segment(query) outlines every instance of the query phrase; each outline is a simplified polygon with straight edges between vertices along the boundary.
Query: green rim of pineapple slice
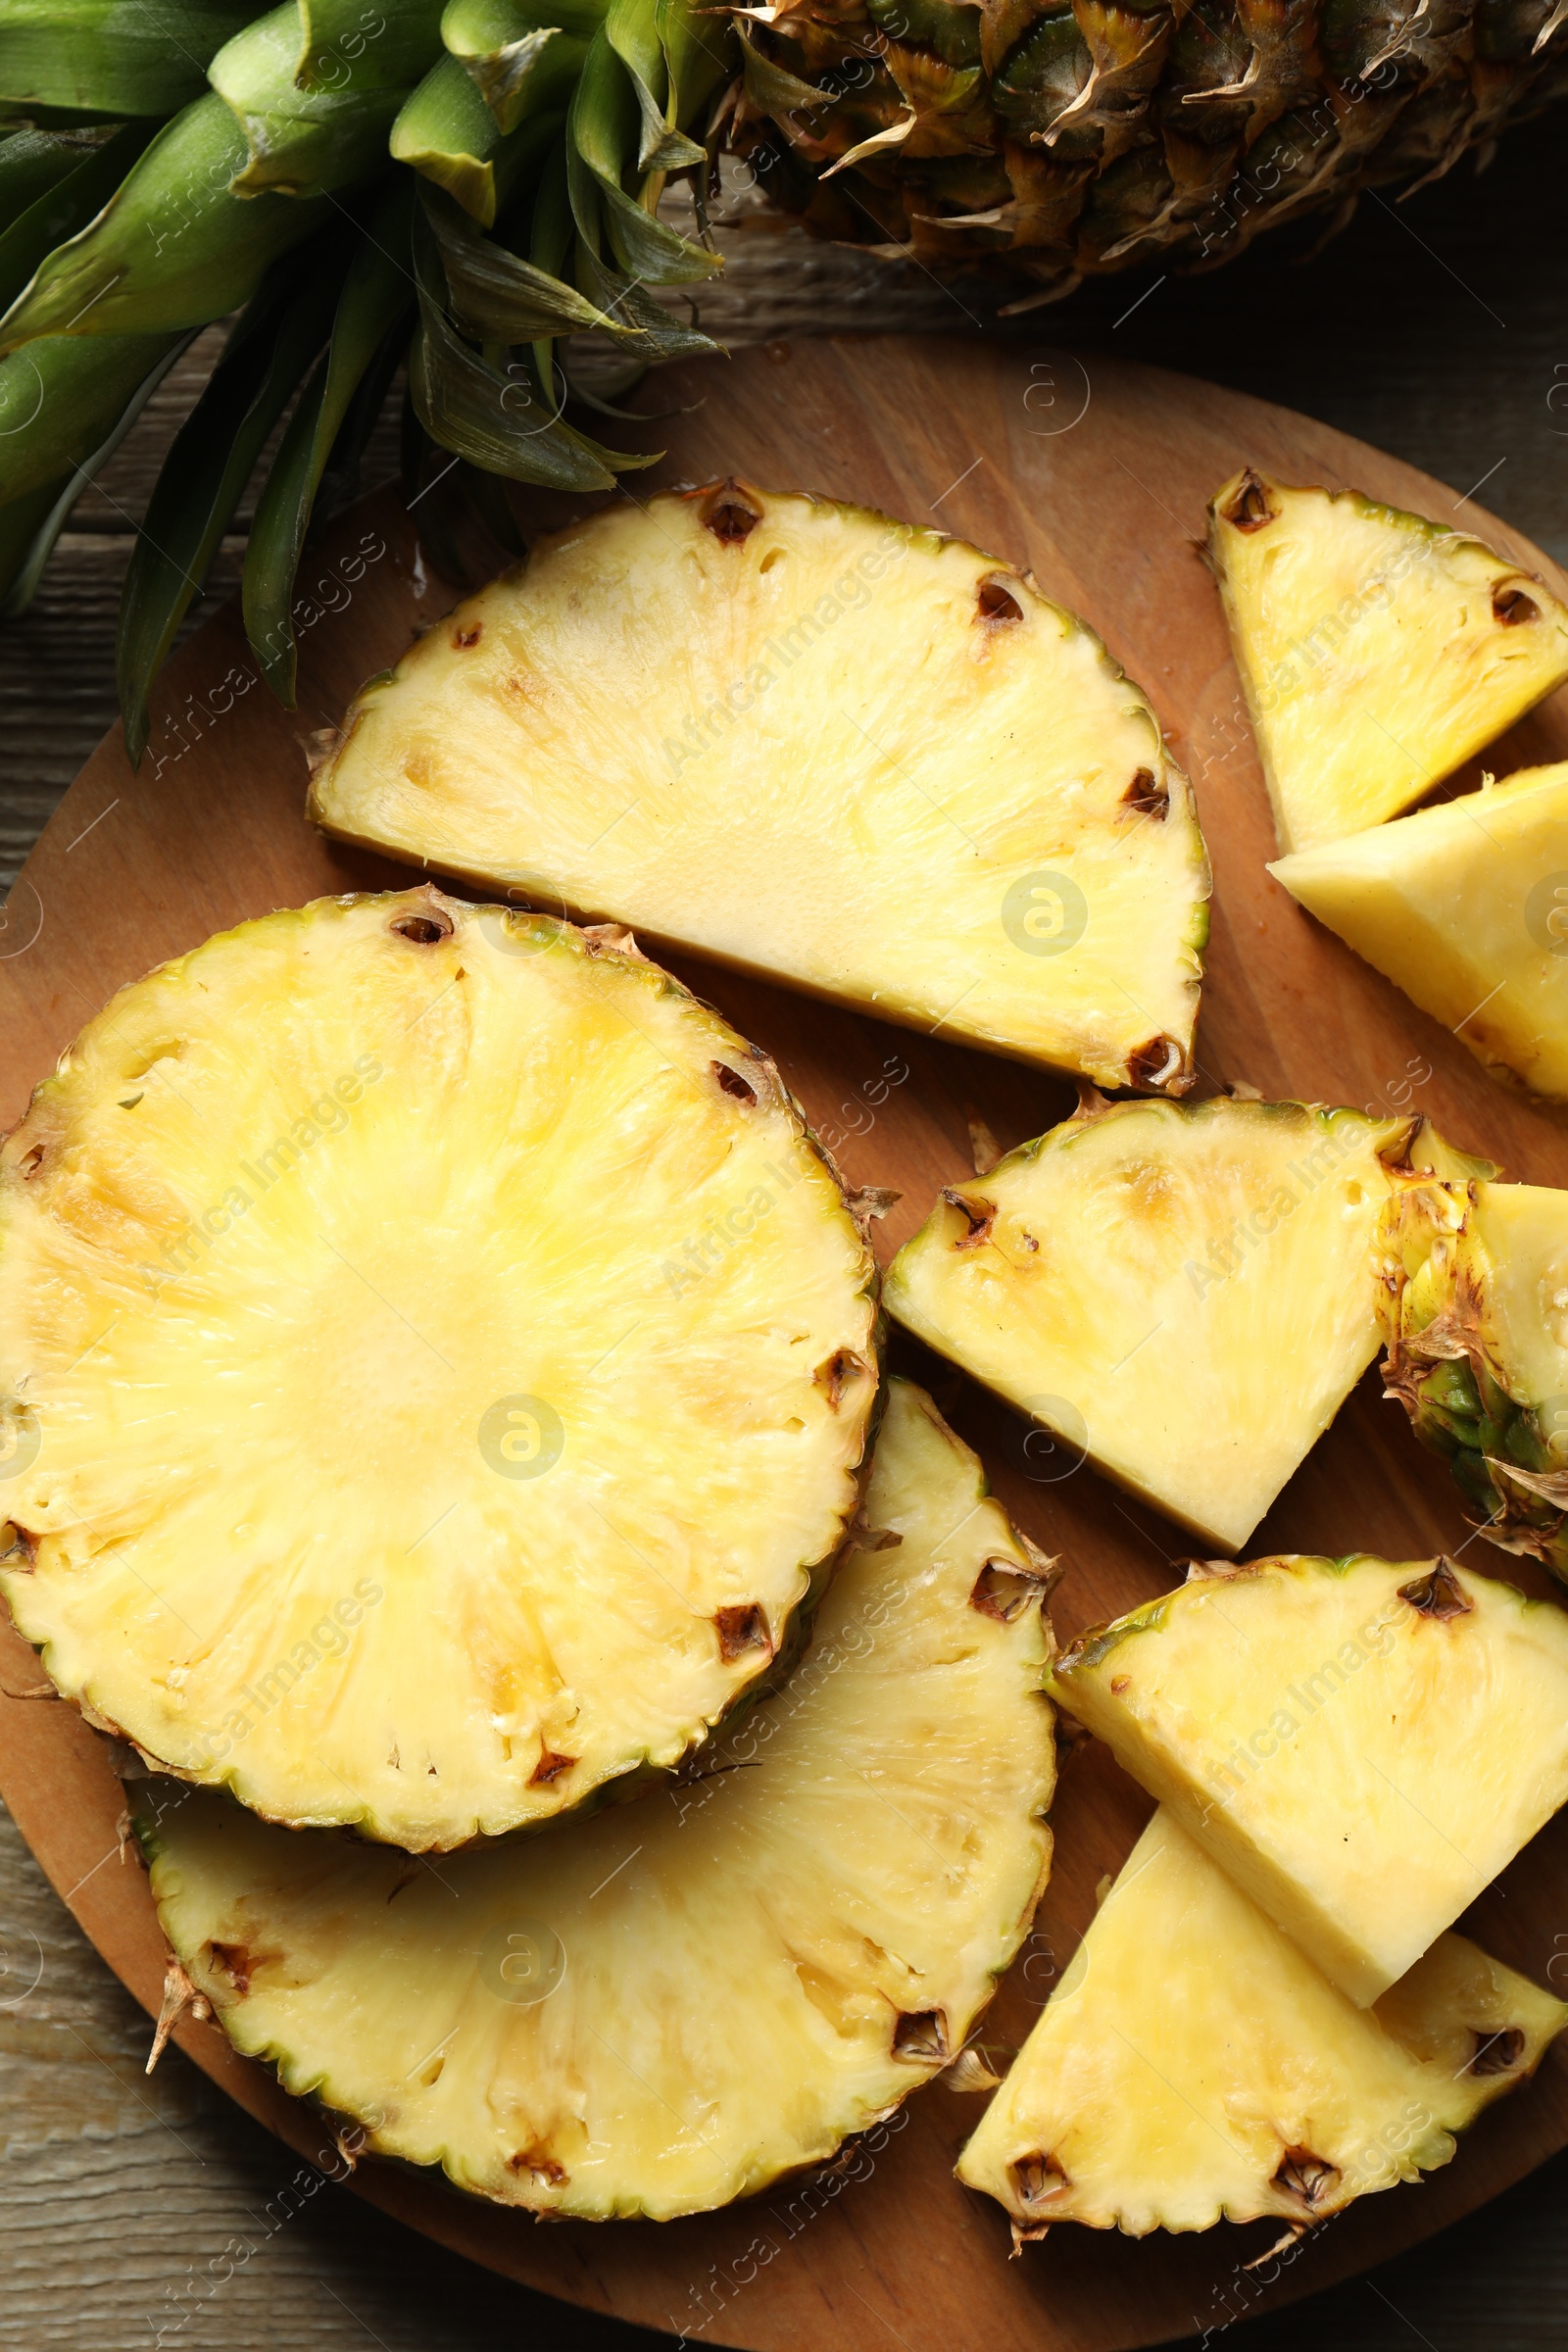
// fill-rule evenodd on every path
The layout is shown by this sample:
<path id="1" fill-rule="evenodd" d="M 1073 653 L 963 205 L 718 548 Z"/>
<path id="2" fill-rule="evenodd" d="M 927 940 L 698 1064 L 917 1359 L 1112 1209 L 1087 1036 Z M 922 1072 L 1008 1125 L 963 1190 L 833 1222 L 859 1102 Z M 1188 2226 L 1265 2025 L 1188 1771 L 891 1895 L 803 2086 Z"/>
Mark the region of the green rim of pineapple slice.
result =
<path id="1" fill-rule="evenodd" d="M 0 1590 L 59 1690 L 156 1762 L 289 1824 L 341 1824 L 416 1850 L 541 1822 L 648 1767 L 672 1767 L 790 1649 L 855 1509 L 878 1377 L 874 1264 L 840 1185 L 770 1061 L 618 936 L 418 891 L 319 901 L 229 931 L 121 992 L 77 1041 L 0 1153 L 0 1511 L 13 1530 Z"/>
<path id="2" fill-rule="evenodd" d="M 1568 762 L 1517 772 L 1499 783 L 1488 778 L 1482 790 L 1273 863 L 1269 869 L 1293 896 L 1424 1010 L 1443 1022 L 1498 1081 L 1553 1101 L 1568 1095 Z"/>
<path id="3" fill-rule="evenodd" d="M 925 1226 L 896 1256 L 883 1289 L 887 1307 L 903 1324 L 1056 1436 L 1055 1474 L 1068 1475 L 1083 1459 L 1218 1548 L 1238 1549 L 1323 1431 L 1377 1351 L 1372 1242 L 1397 1164 L 1446 1150 L 1413 1119 L 1374 1120 L 1352 1110 L 1218 1099 L 1194 1105 L 1089 1100 L 1072 1119 L 1006 1155 L 988 1174 L 945 1190 Z"/>
<path id="4" fill-rule="evenodd" d="M 1501 1548 L 1538 1558 L 1564 1582 L 1568 1575 L 1568 1191 L 1512 1184 L 1447 1181 L 1416 1184 L 1401 1190 L 1386 1214 L 1382 1238 L 1381 1314 L 1388 1352 L 1384 1366 L 1387 1394 L 1402 1402 L 1422 1443 L 1446 1458 L 1483 1535 Z"/>
<path id="5" fill-rule="evenodd" d="M 1208 545 L 1270 794 L 1281 852 L 1308 851 L 1396 815 L 1503 732 L 1568 676 L 1568 612 L 1539 580 L 1469 535 L 1348 491 L 1287 486 L 1249 467 L 1224 484 L 1210 505 Z"/>
<path id="6" fill-rule="evenodd" d="M 145 1786 L 136 1799 L 176 1995 L 204 1994 L 238 2049 L 275 2064 L 285 2085 L 358 2121 L 371 2151 L 442 2168 L 459 2186 L 543 2213 L 671 2218 L 764 2188 L 782 2173 L 824 2160 L 952 2061 L 1023 1937 L 1049 1865 L 1054 1758 L 1041 1556 L 1013 1533 L 970 1453 L 912 1384 L 891 1382 L 864 1512 L 817 1616 L 811 1644 L 791 1682 L 715 1743 L 695 1777 L 540 1838 L 470 1850 L 430 1871 L 320 1833 L 288 1835 L 211 1793 Z"/>
<path id="7" fill-rule="evenodd" d="M 1065 2220 L 1138 2235 L 1277 2217 L 1297 2235 L 1353 2201 L 1447 2163 L 1458 2132 L 1483 2108 L 1529 2077 L 1568 2018 L 1565 2005 L 1457 1935 L 1448 1935 L 1370 2011 L 1348 2003 L 1161 1809 L 1142 1837 L 958 2162 L 958 2179 L 998 2199 L 1012 2220 L 1015 2245 Z"/>
<path id="8" fill-rule="evenodd" d="M 361 692 L 312 788 L 310 811 L 329 833 L 573 912 L 590 913 L 880 1015 L 1119 1087 L 1186 1092 L 1207 927 L 1208 866 L 1188 782 L 1167 758 L 1156 713 L 1084 622 L 1043 598 L 1030 578 L 960 541 L 861 509 L 732 483 L 612 506 L 533 547 L 525 564 L 466 603 Z"/>
<path id="9" fill-rule="evenodd" d="M 1291 1554 L 1229 1569 L 1193 1570 L 1188 1585 L 1079 1640 L 1063 1655 L 1051 1679 L 1059 1703 L 1110 1745 L 1119 1760 L 1351 2000 L 1367 2006 L 1406 1972 L 1568 1798 L 1568 1613 L 1443 1559 L 1395 1563 L 1361 1553 L 1340 1560 Z"/>

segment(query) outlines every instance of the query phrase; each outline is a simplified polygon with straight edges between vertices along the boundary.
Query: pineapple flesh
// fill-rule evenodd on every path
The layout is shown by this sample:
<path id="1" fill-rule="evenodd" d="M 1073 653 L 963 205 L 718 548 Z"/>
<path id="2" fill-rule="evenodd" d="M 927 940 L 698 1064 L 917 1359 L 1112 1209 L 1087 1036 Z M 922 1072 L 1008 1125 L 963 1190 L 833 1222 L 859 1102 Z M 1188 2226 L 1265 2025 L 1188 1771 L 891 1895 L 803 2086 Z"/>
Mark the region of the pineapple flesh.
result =
<path id="1" fill-rule="evenodd" d="M 864 1512 L 817 1616 L 811 1644 L 791 1682 L 717 1742 L 695 1778 L 541 1838 L 476 1849 L 443 1864 L 438 1880 L 393 1853 L 266 1825 L 220 1795 L 159 1784 L 142 1797 L 142 1838 L 168 1941 L 240 2051 L 273 2062 L 286 2085 L 359 2121 L 372 2150 L 444 2169 L 460 2186 L 542 2213 L 673 2218 L 763 2188 L 782 2172 L 824 2160 L 952 2060 L 1024 1936 L 1049 1864 L 1054 1760 L 1041 1558 L 1011 1531 L 972 1456 L 910 1383 L 891 1382 Z"/>
<path id="2" fill-rule="evenodd" d="M 1280 859 L 1269 869 L 1302 906 L 1450 1030 L 1497 1080 L 1546 1099 L 1568 1100 L 1568 762 L 1528 770 L 1391 823 Z"/>
<path id="3" fill-rule="evenodd" d="M 1274 2217 L 1298 2232 L 1352 2202 L 1447 2163 L 1454 2136 L 1485 2106 L 1530 2076 L 1568 2017 L 1567 2007 L 1456 1934 L 1446 1936 L 1371 2010 L 1356 2008 L 1331 1985 L 1161 1808 L 1151 1821 L 957 2164 L 958 2179 L 998 2199 L 1012 2220 L 1015 2241 L 1039 2236 L 1059 2220 L 1140 2235 Z"/>
<path id="4" fill-rule="evenodd" d="M 1217 1548 L 1236 1550 L 1330 1422 L 1378 1347 L 1371 1244 L 1397 1164 L 1418 1133 L 1411 1120 L 1375 1121 L 1350 1110 L 1215 1100 L 1197 1104 L 1091 1102 L 1069 1121 L 1007 1155 L 982 1179 L 944 1192 L 927 1223 L 896 1257 L 883 1289 L 889 1310 L 916 1335 L 1087 1455 L 1097 1468 Z"/>
<path id="5" fill-rule="evenodd" d="M 1058 1702 L 1109 1744 L 1121 1763 L 1352 2002 L 1369 2006 L 1411 1967 L 1568 1797 L 1568 1613 L 1442 1559 L 1395 1564 L 1361 1553 L 1338 1561 L 1295 1554 L 1193 1575 L 1186 1586 L 1075 1642 L 1052 1677 Z"/>
<path id="6" fill-rule="evenodd" d="M 1541 582 L 1469 536 L 1348 491 L 1289 487 L 1248 468 L 1220 489 L 1209 509 L 1209 544 L 1284 854 L 1313 850 L 1398 814 L 1507 728 L 1568 677 L 1568 612 Z"/>
<path id="7" fill-rule="evenodd" d="M 157 1763 L 290 1824 L 341 1824 L 416 1850 L 541 1822 L 646 1767 L 674 1766 L 787 1650 L 855 1512 L 876 1388 L 875 1274 L 859 1226 L 772 1063 L 617 936 L 417 891 L 327 901 L 243 925 L 124 989 L 79 1038 L 0 1152 L 0 1508 L 11 1525 L 0 1589 L 60 1690 Z"/>
<path id="8" fill-rule="evenodd" d="M 1189 1086 L 1210 878 L 1190 786 L 1168 760 L 1155 712 L 1085 624 L 1042 597 L 1030 579 L 960 542 L 858 509 L 733 484 L 613 507 L 535 547 L 525 565 L 462 606 L 353 704 L 335 752 L 314 776 L 310 811 L 328 832 L 551 906 L 628 922 L 647 935 L 911 1025 L 1115 1085 L 1181 1093 Z"/>
<path id="9" fill-rule="evenodd" d="M 1404 1188 L 1387 1211 L 1381 1244 L 1387 1394 L 1403 1403 L 1422 1442 L 1446 1458 L 1483 1532 L 1495 1545 L 1535 1557 L 1568 1581 L 1568 1191 L 1499 1183 L 1428 1182 Z"/>

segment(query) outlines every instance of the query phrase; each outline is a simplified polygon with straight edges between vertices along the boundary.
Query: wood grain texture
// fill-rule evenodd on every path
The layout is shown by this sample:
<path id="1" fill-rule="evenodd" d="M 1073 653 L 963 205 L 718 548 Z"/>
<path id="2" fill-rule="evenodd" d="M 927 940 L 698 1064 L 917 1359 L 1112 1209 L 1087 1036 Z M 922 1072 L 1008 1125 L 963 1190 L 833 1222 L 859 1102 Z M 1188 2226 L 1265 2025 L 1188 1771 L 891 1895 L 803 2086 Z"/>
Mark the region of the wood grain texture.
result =
<path id="1" fill-rule="evenodd" d="M 1234 395 L 1092 358 L 1087 413 L 1065 432 L 1041 432 L 1034 347 L 953 342 L 799 345 L 675 371 L 673 389 L 700 406 L 672 425 L 659 481 L 734 469 L 939 520 L 1036 570 L 1046 591 L 1084 611 L 1150 693 L 1197 788 L 1216 865 L 1218 912 L 1199 1049 L 1204 1091 L 1243 1078 L 1265 1091 L 1427 1110 L 1460 1143 L 1490 1148 L 1523 1178 L 1565 1180 L 1563 1122 L 1498 1093 L 1459 1048 L 1301 914 L 1265 876 L 1269 820 L 1211 586 L 1193 550 L 1206 494 L 1244 459 L 1442 513 L 1439 485 L 1316 424 Z M 950 2165 L 978 2109 L 939 2086 L 924 2093 L 870 2177 L 663 2229 L 537 2227 L 389 2167 L 363 2165 L 354 2184 L 372 2203 L 501 2271 L 596 2308 L 733 2346 L 857 2346 L 887 2331 L 907 2346 L 1102 2347 L 1151 2343 L 1243 2310 L 1240 2265 L 1265 2241 L 1259 2230 L 1136 2244 L 1065 2229 L 1010 2266 L 1001 2217 L 951 2181 Z M 301 711 L 286 715 L 254 688 L 233 616 L 220 617 L 187 645 L 158 691 L 150 758 L 132 779 L 114 736 L 94 757 L 28 862 L 0 938 L 0 1123 L 20 1113 L 29 1085 L 116 985 L 241 916 L 327 890 L 402 880 L 399 870 L 333 849 L 302 822 L 302 738 L 448 603 L 395 499 L 386 496 L 337 524 L 319 552 L 319 573 L 353 586 L 305 637 Z M 1068 1090 L 1036 1074 L 692 964 L 681 972 L 774 1054 L 856 1181 L 896 1184 L 906 1197 L 879 1238 L 884 1251 L 912 1232 L 938 1184 L 967 1173 L 971 1109 L 1008 1146 L 1065 1114 Z M 142 1881 L 116 1858 L 117 1790 L 98 1740 L 62 1705 L 0 1699 L 0 1788 L 53 1881 L 139 1999 L 156 2007 L 162 1954 Z M 905 1366 L 931 1381 L 1022 1526 L 1069 1562 L 1054 1611 L 1062 1634 L 1167 1588 L 1178 1572 L 1174 1533 L 1085 1472 L 1053 1487 L 1031 1483 L 1016 1421 L 908 1348 Z M 1468 1544 L 1455 1496 L 1368 1380 L 1265 1522 L 1252 1548 L 1380 1549 L 1397 1557 Z M 1568 2074 L 1554 2058 L 1538 2083 L 1479 2125 L 1454 2165 L 1420 2188 L 1367 2200 L 1311 2241 L 1262 2299 L 1281 2303 L 1417 2240 L 1568 2142 Z M 1015 2046 L 1092 1913 L 1095 1885 L 1125 1856 L 1148 1806 L 1099 1749 L 1071 1760 L 1054 1815 L 1059 1860 L 1034 1936 L 989 2020 L 988 2039 Z M 1555 1828 L 1536 1843 L 1469 1923 L 1499 1955 L 1544 1978 L 1568 1908 L 1568 1839 Z M 334 2161 L 320 2124 L 230 2052 L 215 2029 L 187 2025 L 180 2039 L 196 2062 L 305 2158 Z M 1500 767 L 1568 753 L 1568 713 L 1560 697 L 1493 755 Z M 859 1132 L 860 1086 L 896 1049 L 911 1073 Z M 36 1680 L 36 1661 L 11 1637 L 0 1679 L 13 1691 Z M 777 2248 L 754 2280 L 738 2283 L 760 2235 Z"/>

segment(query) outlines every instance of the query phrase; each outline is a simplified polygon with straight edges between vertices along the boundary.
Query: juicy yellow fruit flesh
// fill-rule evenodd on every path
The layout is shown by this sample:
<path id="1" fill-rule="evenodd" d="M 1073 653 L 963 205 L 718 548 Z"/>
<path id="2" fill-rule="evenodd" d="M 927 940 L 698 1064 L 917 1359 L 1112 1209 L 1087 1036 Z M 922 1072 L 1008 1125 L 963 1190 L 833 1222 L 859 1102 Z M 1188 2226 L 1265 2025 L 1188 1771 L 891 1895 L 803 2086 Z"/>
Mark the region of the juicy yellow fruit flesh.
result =
<path id="1" fill-rule="evenodd" d="M 1297 1104 L 1260 1105 L 1219 1100 L 1200 1104 L 1119 1103 L 1065 1123 L 944 1200 L 888 1271 L 884 1295 L 889 1310 L 917 1335 L 1083 1452 L 1107 1475 L 1217 1547 L 1237 1548 L 1328 1424 L 1377 1348 L 1369 1248 L 1391 1180 L 1380 1154 L 1397 1152 L 1410 1126 Z"/>
<path id="2" fill-rule="evenodd" d="M 320 903 L 229 932 L 122 993 L 83 1035 L 0 1153 L 0 1390 L 22 1461 L 0 1505 L 22 1532 L 0 1588 L 59 1688 L 178 1774 L 227 1786 L 263 1814 L 295 1823 L 343 1824 L 416 1849 L 545 1819 L 646 1762 L 672 1766 L 766 1667 L 823 1575 L 854 1508 L 875 1386 L 874 1270 L 858 1231 L 772 1065 L 654 966 L 548 919 L 474 908 L 422 892 Z"/>
<path id="3" fill-rule="evenodd" d="M 1386 1335 L 1394 1349 L 1440 1319 L 1473 1334 L 1493 1378 L 1514 1403 L 1537 1411 L 1548 1407 L 1548 1439 L 1568 1428 L 1568 1192 L 1553 1188 L 1489 1182 L 1422 1184 L 1407 1191 L 1385 1228 L 1385 1246 L 1398 1262 L 1390 1266 Z"/>
<path id="4" fill-rule="evenodd" d="M 920 1027 L 1121 1085 L 1189 1085 L 1209 880 L 1189 785 L 1167 759 L 1155 713 L 1086 626 L 972 547 L 856 509 L 748 490 L 618 505 L 536 547 L 525 566 L 465 604 L 358 699 L 338 750 L 313 782 L 311 812 L 328 831 L 561 906 L 633 923 L 640 932 Z"/>
<path id="5" fill-rule="evenodd" d="M 271 1828 L 209 1793 L 185 1793 L 144 1833 L 165 1934 L 241 2051 L 275 2061 L 285 2084 L 366 2124 L 372 2149 L 444 2168 L 459 2185 L 544 2212 L 668 2217 L 720 2204 L 831 2153 L 951 2060 L 1026 1932 L 1051 1850 L 1042 1817 L 1054 1788 L 1053 1715 L 1040 1688 L 1048 1650 L 1034 1563 L 986 1491 L 979 1465 L 910 1384 L 891 1382 L 864 1515 L 878 1548 L 848 1548 L 817 1617 L 811 1647 L 789 1685 L 719 1740 L 701 1777 L 548 1835 L 444 1860 L 439 1880 L 386 1852 Z"/>
<path id="6" fill-rule="evenodd" d="M 1285 486 L 1249 470 L 1223 486 L 1211 506 L 1209 543 L 1284 852 L 1307 851 L 1378 823 L 1409 807 L 1568 677 L 1568 612 L 1539 582 L 1475 539 L 1353 493 Z"/>
<path id="7" fill-rule="evenodd" d="M 1269 868 L 1298 901 L 1417 1004 L 1450 1029 L 1493 1075 L 1546 1098 L 1568 1098 L 1568 763 L 1519 772 L 1504 782 L 1340 841 L 1286 858 Z"/>
<path id="8" fill-rule="evenodd" d="M 1475 1187 L 1467 1205 L 1467 1221 L 1485 1263 L 1484 1284 L 1492 1352 L 1513 1399 L 1535 1406 L 1553 1401 L 1560 1408 L 1568 1398 L 1568 1193 L 1554 1188 L 1488 1183 Z"/>
<path id="9" fill-rule="evenodd" d="M 1568 1616 L 1552 1604 L 1529 1602 L 1511 1587 L 1439 1561 L 1393 1563 L 1360 1554 L 1343 1562 L 1292 1555 L 1195 1581 L 1072 1646 L 1053 1678 L 1059 1701 L 1111 1745 L 1119 1760 L 1331 1981 L 1357 2004 L 1370 2004 L 1409 1969 L 1568 1797 Z"/>
<path id="10" fill-rule="evenodd" d="M 960 2159 L 958 2179 L 1000 2200 L 1024 2237 L 1065 2219 L 1139 2235 L 1274 2216 L 1301 2227 L 1450 2159 L 1454 2132 L 1532 2071 L 1568 2017 L 1568 2007 L 1451 1934 L 1371 2011 L 1356 2009 L 1326 1982 L 1162 1809 L 1147 1829 Z"/>

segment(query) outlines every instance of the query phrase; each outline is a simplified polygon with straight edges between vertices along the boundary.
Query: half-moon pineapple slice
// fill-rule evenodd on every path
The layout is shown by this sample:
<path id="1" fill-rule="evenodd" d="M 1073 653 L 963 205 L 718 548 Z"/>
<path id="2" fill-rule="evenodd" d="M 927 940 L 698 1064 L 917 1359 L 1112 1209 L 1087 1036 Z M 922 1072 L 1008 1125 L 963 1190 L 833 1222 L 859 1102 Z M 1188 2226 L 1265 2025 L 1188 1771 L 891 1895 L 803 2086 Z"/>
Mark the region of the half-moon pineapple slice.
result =
<path id="1" fill-rule="evenodd" d="M 1348 491 L 1288 486 L 1248 468 L 1221 487 L 1209 509 L 1209 545 L 1284 853 L 1308 851 L 1390 818 L 1412 805 L 1568 678 L 1568 611 L 1539 580 L 1468 534 Z"/>
<path id="2" fill-rule="evenodd" d="M 1568 2018 L 1566 2006 L 1458 1935 L 1447 1934 L 1371 2011 L 1352 2007 L 1161 1810 L 1152 1820 L 959 2160 L 958 2179 L 998 2199 L 1012 2219 L 1015 2241 L 1040 2236 L 1060 2220 L 1140 2235 L 1275 2216 L 1298 2233 L 1353 2200 L 1449 2162 L 1454 2136 L 1483 2107 L 1529 2077 Z"/>
<path id="3" fill-rule="evenodd" d="M 290 1824 L 342 1824 L 417 1850 L 544 1820 L 645 1765 L 673 1766 L 769 1667 L 815 1595 L 855 1508 L 876 1384 L 875 1272 L 859 1229 L 771 1062 L 618 939 L 419 891 L 320 903 L 241 926 L 124 989 L 81 1036 L 0 1152 L 0 1502 L 12 1532 L 0 1589 L 60 1690 L 165 1766 Z"/>
<path id="4" fill-rule="evenodd" d="M 1207 922 L 1208 869 L 1189 784 L 1167 757 L 1156 713 L 1084 622 L 1043 598 L 1029 579 L 963 543 L 858 509 L 732 484 L 614 506 L 534 547 L 525 565 L 461 606 L 352 705 L 336 754 L 315 775 L 310 811 L 329 832 L 569 911 L 590 913 L 894 1019 L 1120 1086 L 1186 1091 Z"/>
<path id="5" fill-rule="evenodd" d="M 1040 1557 L 1011 1531 L 975 1461 L 914 1386 L 891 1382 L 864 1514 L 816 1618 L 812 1642 L 792 1681 L 704 1755 L 701 1776 L 538 1838 L 467 1852 L 429 1870 L 319 1833 L 289 1835 L 211 1793 L 144 1787 L 142 1835 L 162 1922 L 176 1958 L 241 2051 L 274 2062 L 286 2086 L 359 2120 L 371 2150 L 443 2168 L 459 2185 L 544 2213 L 671 2218 L 763 2188 L 782 2172 L 825 2159 L 951 2061 L 1025 1934 L 1049 1861 L 1054 1760 Z"/>

